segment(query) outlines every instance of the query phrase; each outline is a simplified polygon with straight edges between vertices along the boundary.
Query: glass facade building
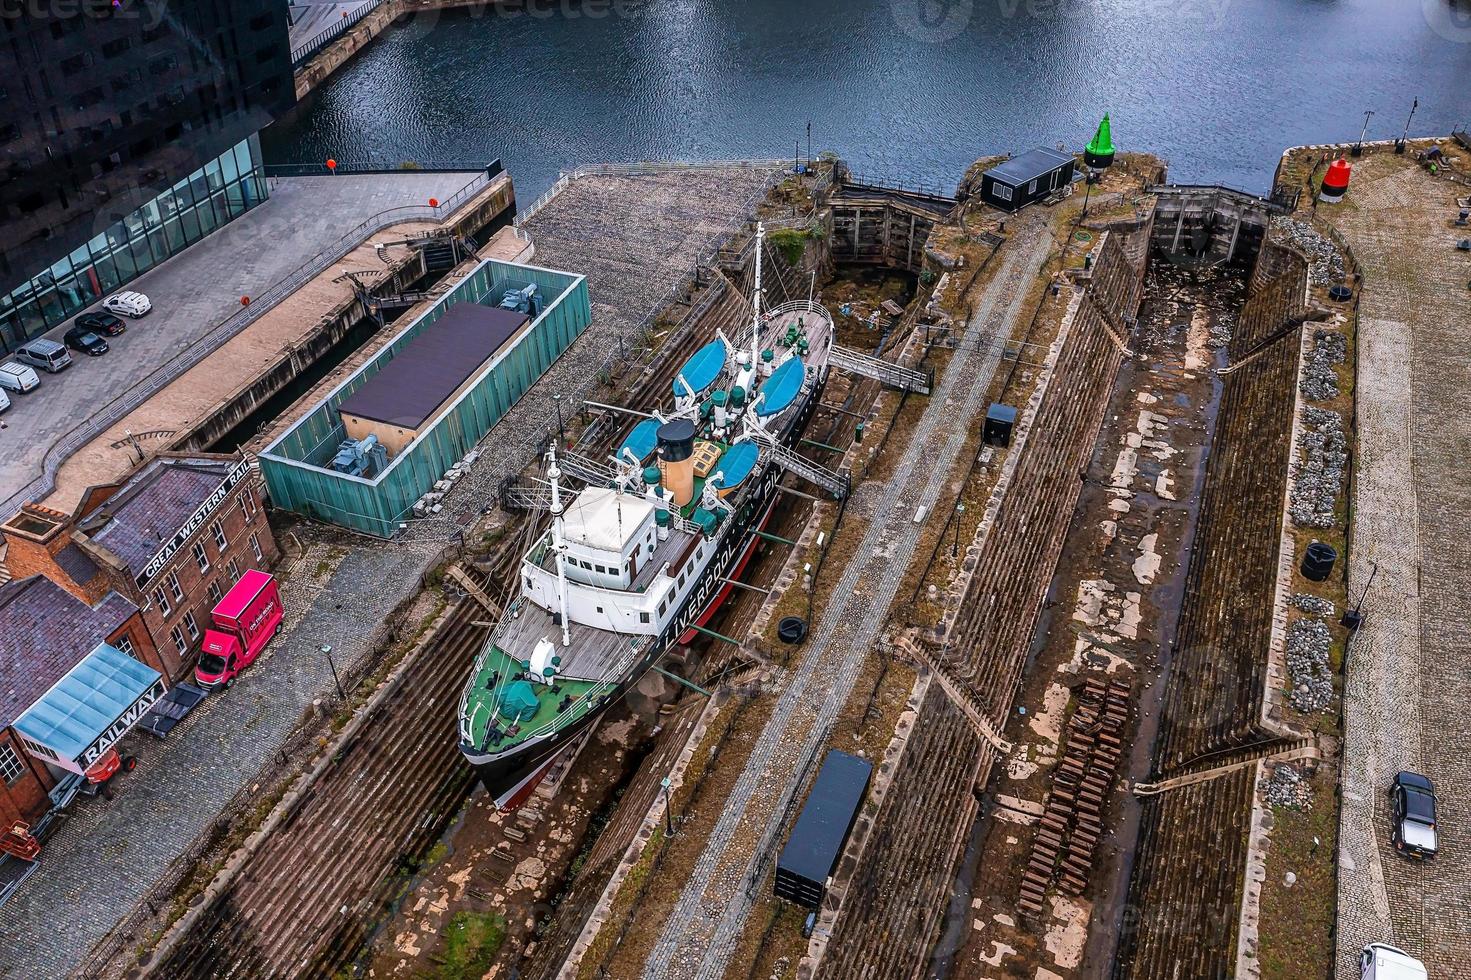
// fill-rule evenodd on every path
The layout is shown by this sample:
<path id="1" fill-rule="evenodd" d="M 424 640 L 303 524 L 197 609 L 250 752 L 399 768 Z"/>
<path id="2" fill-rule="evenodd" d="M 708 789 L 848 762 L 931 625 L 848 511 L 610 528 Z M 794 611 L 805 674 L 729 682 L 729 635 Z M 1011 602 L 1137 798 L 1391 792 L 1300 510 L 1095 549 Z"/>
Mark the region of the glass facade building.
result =
<path id="1" fill-rule="evenodd" d="M 232 147 L 161 194 L 53 263 L 48 269 L 0 296 L 0 354 L 9 354 L 16 346 L 60 323 L 265 200 L 268 195 L 256 137 L 252 136 Z"/>
<path id="2" fill-rule="evenodd" d="M 193 0 L 169 4 L 120 0 L 78 0 L 64 4 L 28 4 L 0 20 L 0 166 L 0 353 L 60 322 L 84 304 L 125 283 L 264 198 L 256 134 L 295 104 L 286 5 L 282 0 Z"/>

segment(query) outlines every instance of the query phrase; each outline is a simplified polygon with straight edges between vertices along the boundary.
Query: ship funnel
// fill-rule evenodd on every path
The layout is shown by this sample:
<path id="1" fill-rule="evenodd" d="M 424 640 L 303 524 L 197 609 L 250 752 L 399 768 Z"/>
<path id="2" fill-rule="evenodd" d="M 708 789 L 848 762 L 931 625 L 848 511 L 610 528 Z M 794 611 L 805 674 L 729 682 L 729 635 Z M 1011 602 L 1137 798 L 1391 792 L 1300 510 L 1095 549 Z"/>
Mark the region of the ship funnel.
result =
<path id="1" fill-rule="evenodd" d="M 693 421 L 686 419 L 675 419 L 660 426 L 656 432 L 658 463 L 663 485 L 672 497 L 676 507 L 683 507 L 694 498 L 694 466 L 693 455 L 695 428 Z"/>

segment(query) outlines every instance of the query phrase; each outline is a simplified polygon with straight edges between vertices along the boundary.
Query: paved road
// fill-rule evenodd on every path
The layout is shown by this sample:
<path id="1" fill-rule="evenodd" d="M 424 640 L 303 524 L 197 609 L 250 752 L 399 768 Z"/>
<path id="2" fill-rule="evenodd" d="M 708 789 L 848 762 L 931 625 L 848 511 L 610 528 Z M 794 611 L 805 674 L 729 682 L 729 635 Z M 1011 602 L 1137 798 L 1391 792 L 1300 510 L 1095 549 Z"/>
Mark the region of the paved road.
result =
<path id="1" fill-rule="evenodd" d="M 1359 977 L 1356 955 L 1370 941 L 1388 941 L 1424 959 L 1432 977 L 1467 977 L 1471 962 L 1471 683 L 1471 636 L 1465 626 L 1471 603 L 1471 562 L 1467 562 L 1471 508 L 1467 484 L 1467 447 L 1471 445 L 1471 360 L 1471 323 L 1466 306 L 1468 268 L 1446 223 L 1456 185 L 1433 180 L 1400 157 L 1367 158 L 1355 168 L 1352 206 L 1332 215 L 1366 271 L 1357 342 L 1358 451 L 1350 580 L 1353 595 L 1363 590 L 1376 563 L 1379 571 L 1364 603 L 1365 622 L 1350 644 L 1345 696 L 1346 742 L 1343 775 L 1338 924 L 1339 980 Z M 1385 789 L 1400 768 L 1429 774 L 1439 788 L 1441 853 L 1435 862 L 1412 864 L 1393 851 Z"/>
<path id="2" fill-rule="evenodd" d="M 240 296 L 260 294 L 326 248 L 361 221 L 393 207 L 425 204 L 431 195 L 447 199 L 474 176 L 455 173 L 408 173 L 279 179 L 267 201 L 127 286 L 151 297 L 155 311 L 139 321 L 128 321 L 129 332 L 108 342 L 113 350 L 99 359 L 75 354 L 73 367 L 58 375 L 41 374 L 41 388 L 15 398 L 0 430 L 0 501 L 6 500 L 41 474 L 46 449 L 240 309 Z M 69 320 L 46 335 L 58 340 L 70 325 Z M 226 388 L 239 380 L 227 379 Z"/>
<path id="3" fill-rule="evenodd" d="M 644 968 L 645 978 L 688 977 L 716 980 L 724 975 L 751 910 L 750 888 L 765 874 L 763 856 L 771 852 L 789 800 L 799 791 L 802 777 L 827 738 L 866 656 L 876 640 L 923 529 L 911 519 L 919 506 L 932 510 L 948 472 L 964 445 L 971 421 L 982 408 L 1001 347 L 986 340 L 1010 335 L 1022 314 L 1028 287 L 1044 263 L 1050 241 L 1036 215 L 1017 221 L 1001 267 L 969 324 L 909 440 L 904 457 L 887 483 L 860 485 L 849 508 L 869 519 L 861 542 L 838 584 L 730 797 Z"/>

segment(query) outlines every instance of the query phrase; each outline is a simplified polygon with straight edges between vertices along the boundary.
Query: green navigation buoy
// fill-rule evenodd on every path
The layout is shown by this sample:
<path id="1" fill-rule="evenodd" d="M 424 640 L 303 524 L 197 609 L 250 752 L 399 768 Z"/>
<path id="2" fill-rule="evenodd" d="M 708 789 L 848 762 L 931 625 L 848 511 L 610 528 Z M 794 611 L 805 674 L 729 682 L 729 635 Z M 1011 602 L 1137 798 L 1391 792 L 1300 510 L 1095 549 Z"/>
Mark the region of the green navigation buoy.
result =
<path id="1" fill-rule="evenodd" d="M 1115 151 L 1111 137 L 1111 127 L 1109 115 L 1106 113 L 1102 119 L 1094 136 L 1084 149 L 1085 165 L 1092 170 L 1101 170 L 1110 166 L 1114 159 Z"/>

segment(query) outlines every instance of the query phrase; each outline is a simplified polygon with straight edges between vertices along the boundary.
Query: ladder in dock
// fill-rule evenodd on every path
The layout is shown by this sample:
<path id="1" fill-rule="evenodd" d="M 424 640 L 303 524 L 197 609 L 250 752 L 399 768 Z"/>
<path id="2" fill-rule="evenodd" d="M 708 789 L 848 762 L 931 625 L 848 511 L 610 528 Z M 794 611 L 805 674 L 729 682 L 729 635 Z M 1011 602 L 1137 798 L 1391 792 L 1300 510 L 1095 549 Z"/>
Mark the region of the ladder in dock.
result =
<path id="1" fill-rule="evenodd" d="M 774 439 L 760 427 L 751 427 L 753 439 L 761 446 L 763 455 L 767 456 L 778 466 L 821 488 L 837 500 L 845 499 L 851 489 L 851 480 L 846 472 L 835 471 L 807 459 Z"/>
<path id="2" fill-rule="evenodd" d="M 847 372 L 878 380 L 883 384 L 894 389 L 928 395 L 933 382 L 933 371 L 906 367 L 884 359 L 834 344 L 829 350 L 828 359 L 831 365 Z"/>

